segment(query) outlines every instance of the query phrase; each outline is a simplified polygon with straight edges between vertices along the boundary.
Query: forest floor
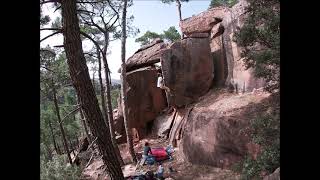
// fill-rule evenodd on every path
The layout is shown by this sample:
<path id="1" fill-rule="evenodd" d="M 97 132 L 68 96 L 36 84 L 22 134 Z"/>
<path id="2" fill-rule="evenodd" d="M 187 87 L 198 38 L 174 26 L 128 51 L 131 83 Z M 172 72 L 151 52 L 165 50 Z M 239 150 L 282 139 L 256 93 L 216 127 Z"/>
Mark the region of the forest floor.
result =
<path id="1" fill-rule="evenodd" d="M 240 179 L 240 175 L 230 170 L 203 165 L 199 165 L 191 164 L 184 159 L 178 149 L 174 147 L 173 160 L 166 160 L 161 163 L 165 169 L 164 176 L 169 179 L 180 180 L 236 180 Z M 249 93 L 235 95 L 229 93 L 224 90 L 212 90 L 202 97 L 194 104 L 194 108 L 215 108 L 219 105 L 219 110 L 223 111 L 227 111 L 227 108 L 237 110 L 238 106 L 251 102 L 259 101 L 269 96 L 270 95 L 266 94 L 259 90 Z M 125 143 L 118 146 L 125 164 L 122 168 L 125 177 L 132 175 L 143 174 L 148 171 L 157 172 L 158 164 L 140 166 L 136 167 L 131 161 L 130 155 Z M 82 173 L 84 178 L 82 179 L 97 179 L 101 180 L 108 179 L 106 172 L 101 159 L 96 157 Z M 142 139 L 138 142 L 134 143 L 134 148 L 136 153 L 140 155 L 143 150 L 143 145 L 147 140 L 152 148 L 161 147 L 166 147 L 170 144 L 167 140 L 158 138 L 150 135 L 149 137 Z M 172 167 L 175 172 L 170 174 L 169 167 Z M 141 156 L 137 158 L 140 160 Z"/>
<path id="2" fill-rule="evenodd" d="M 187 162 L 179 155 L 179 148 L 174 148 L 173 160 L 166 160 L 161 162 L 165 170 L 164 175 L 165 178 L 177 180 L 222 180 L 220 179 L 229 180 L 237 180 L 241 177 L 230 170 L 201 165 L 194 165 Z M 132 163 L 129 152 L 125 144 L 121 144 L 119 147 L 123 159 L 125 164 L 122 168 L 125 177 L 142 173 L 144 174 L 145 172 L 150 171 L 157 172 L 158 164 L 150 165 L 138 166 L 138 168 Z M 83 179 L 87 179 L 104 180 L 108 179 L 102 160 L 99 158 L 93 160 L 91 164 L 83 171 Z M 167 147 L 168 143 L 166 140 L 151 137 L 143 139 L 136 143 L 134 147 L 136 152 L 138 153 L 143 151 L 143 144 L 147 140 L 152 148 L 157 147 Z M 169 171 L 169 167 L 172 167 L 175 172 L 171 173 Z"/>

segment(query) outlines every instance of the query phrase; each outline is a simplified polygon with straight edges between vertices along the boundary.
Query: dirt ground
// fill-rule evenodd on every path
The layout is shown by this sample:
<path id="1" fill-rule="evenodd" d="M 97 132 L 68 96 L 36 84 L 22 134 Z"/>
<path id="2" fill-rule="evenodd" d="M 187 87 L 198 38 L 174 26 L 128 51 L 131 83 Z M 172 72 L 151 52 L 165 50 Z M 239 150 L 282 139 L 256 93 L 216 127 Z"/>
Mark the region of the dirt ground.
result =
<path id="1" fill-rule="evenodd" d="M 179 154 L 179 148 L 174 148 L 175 152 L 173 154 L 173 160 L 166 160 L 161 162 L 165 170 L 164 174 L 165 178 L 177 180 L 234 180 L 238 180 L 240 176 L 237 174 L 229 170 L 211 167 L 212 166 L 197 165 L 193 165 L 185 161 Z M 154 138 L 155 137 L 149 137 L 151 138 L 142 139 L 139 143 L 135 145 L 135 152 L 143 152 L 143 145 L 145 141 L 148 141 L 151 147 L 151 148 L 156 147 L 167 147 L 168 143 L 166 140 Z M 124 145 L 120 145 L 122 156 L 125 162 L 130 163 L 125 166 L 132 166 L 124 170 L 124 174 L 128 176 L 132 173 L 135 168 L 130 162 L 130 156 L 127 149 Z M 151 171 L 156 172 L 159 165 L 156 164 L 152 165 L 137 166 L 136 173 L 144 173 L 151 170 Z M 172 167 L 175 172 L 171 173 L 169 171 L 169 167 Z"/>
<path id="2" fill-rule="evenodd" d="M 211 166 L 190 164 L 191 163 L 186 162 L 179 152 L 179 148 L 174 148 L 173 160 L 166 160 L 162 162 L 165 171 L 164 176 L 169 179 L 180 180 L 236 180 L 240 179 L 240 175 L 230 170 L 226 169 L 216 168 Z M 227 109 L 232 108 L 236 110 L 239 105 L 248 102 L 254 102 L 266 97 L 267 95 L 258 91 L 253 93 L 249 93 L 236 95 L 232 95 L 223 91 L 213 90 L 200 98 L 198 102 L 194 104 L 194 108 L 217 108 L 218 105 L 221 112 L 226 111 L 227 116 Z M 136 174 L 143 173 L 150 171 L 156 172 L 158 167 L 157 163 L 153 165 L 136 166 L 132 163 L 128 149 L 126 144 L 118 145 L 125 164 L 122 168 L 125 177 Z M 93 159 L 89 166 L 82 172 L 84 179 L 104 180 L 108 178 L 101 159 L 97 157 L 96 159 Z M 151 136 L 134 143 L 134 147 L 138 160 L 140 160 L 144 144 L 147 140 L 152 148 L 159 147 L 167 147 L 168 141 L 163 139 L 159 139 L 158 137 Z M 175 172 L 171 173 L 169 171 L 169 167 L 172 167 Z"/>

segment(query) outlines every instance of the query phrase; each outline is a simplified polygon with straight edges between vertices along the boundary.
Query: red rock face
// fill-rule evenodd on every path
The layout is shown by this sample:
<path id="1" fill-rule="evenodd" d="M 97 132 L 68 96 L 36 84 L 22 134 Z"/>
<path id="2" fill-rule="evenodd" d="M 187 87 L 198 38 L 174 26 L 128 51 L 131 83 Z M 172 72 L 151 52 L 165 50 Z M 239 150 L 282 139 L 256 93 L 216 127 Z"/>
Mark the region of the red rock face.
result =
<path id="1" fill-rule="evenodd" d="M 128 113 L 129 127 L 135 128 L 138 133 L 138 135 L 141 139 L 146 133 L 147 123 L 155 119 L 159 114 L 166 106 L 166 99 L 163 90 L 157 87 L 157 71 L 155 68 L 147 67 L 148 68 L 143 68 L 127 73 L 128 90 L 127 94 L 128 100 Z"/>
<path id="2" fill-rule="evenodd" d="M 261 95 L 258 96 L 250 94 L 240 97 L 238 95 L 228 94 L 216 95 L 214 91 L 210 96 L 206 97 L 194 107 L 187 118 L 181 142 L 179 146 L 188 161 L 195 164 L 202 164 L 225 168 L 230 168 L 232 165 L 240 160 L 248 153 L 255 158 L 260 150 L 259 146 L 251 143 L 251 140 L 247 133 L 246 129 L 250 127 L 249 124 L 250 120 L 257 117 L 266 111 L 265 104 L 268 96 Z"/>
<path id="3" fill-rule="evenodd" d="M 218 7 L 216 8 L 212 8 L 197 15 L 183 20 L 180 22 L 180 26 L 183 33 L 187 35 L 187 36 L 194 33 L 201 33 L 210 32 L 213 26 L 218 23 L 223 19 L 224 14 L 227 10 L 227 9 L 222 7 Z"/>
<path id="4" fill-rule="evenodd" d="M 214 82 L 216 86 L 232 85 L 237 87 L 240 92 L 251 91 L 255 88 L 264 87 L 265 83 L 262 79 L 255 78 L 252 69 L 246 70 L 240 56 L 241 48 L 232 40 L 237 27 L 242 27 L 246 18 L 245 8 L 248 4 L 245 0 L 241 0 L 231 8 L 224 8 L 222 7 L 212 8 L 197 15 L 186 19 L 180 22 L 180 26 L 183 33 L 187 35 L 187 37 L 198 37 L 202 35 L 203 38 L 205 36 L 201 34 L 209 33 L 211 42 L 210 45 L 215 67 L 215 78 Z"/>
<path id="5" fill-rule="evenodd" d="M 177 42 L 173 43 L 168 49 L 161 57 L 161 62 L 164 84 L 171 89 L 171 94 L 169 100 L 169 104 L 179 107 L 189 104 L 197 100 L 201 96 L 205 94 L 209 89 L 212 83 L 213 75 L 213 63 L 211 54 L 210 50 L 209 39 L 207 38 L 188 38 Z"/>
<path id="6" fill-rule="evenodd" d="M 154 64 L 158 62 L 160 62 L 160 57 L 162 53 L 166 50 L 167 45 L 160 40 L 158 39 L 157 38 L 154 42 L 149 45 L 146 46 L 139 49 L 134 55 L 127 59 L 126 64 L 127 73 L 128 72 L 142 67 L 146 67 Z"/>

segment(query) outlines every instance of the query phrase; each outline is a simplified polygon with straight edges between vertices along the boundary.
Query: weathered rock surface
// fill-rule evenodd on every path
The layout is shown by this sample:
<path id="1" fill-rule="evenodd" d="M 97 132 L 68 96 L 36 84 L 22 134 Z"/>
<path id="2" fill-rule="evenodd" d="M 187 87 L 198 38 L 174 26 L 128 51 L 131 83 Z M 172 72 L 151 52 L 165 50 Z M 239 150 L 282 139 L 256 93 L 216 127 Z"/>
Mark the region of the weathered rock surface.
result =
<path id="1" fill-rule="evenodd" d="M 169 46 L 167 50 L 161 58 L 162 69 L 164 84 L 171 89 L 171 94 L 169 97 L 169 104 L 179 107 L 189 104 L 193 102 L 198 98 L 206 93 L 209 89 L 212 83 L 213 75 L 213 63 L 211 53 L 210 51 L 209 38 L 187 38 L 180 41 L 176 42 Z"/>
<path id="2" fill-rule="evenodd" d="M 141 48 L 137 51 L 131 57 L 127 59 L 126 64 L 126 68 L 127 72 L 143 67 L 149 66 L 161 61 L 160 60 L 161 54 L 165 51 L 167 46 L 162 40 L 158 39 L 157 39 L 152 42 L 152 43 Z"/>
<path id="3" fill-rule="evenodd" d="M 175 112 L 173 112 L 169 114 L 162 114 L 162 115 L 157 117 L 153 123 L 153 129 L 152 131 L 159 137 L 164 138 L 168 137 L 170 129 L 175 117 Z"/>
<path id="4" fill-rule="evenodd" d="M 159 114 L 166 106 L 166 101 L 164 91 L 156 86 L 157 84 L 157 69 L 151 67 L 147 67 L 132 71 L 127 74 L 128 91 L 127 92 L 128 102 L 127 107 L 128 105 L 128 115 L 129 127 L 134 128 L 138 131 L 139 137 L 142 138 L 146 134 L 147 130 L 147 123 L 155 119 Z"/>
<path id="5" fill-rule="evenodd" d="M 246 18 L 245 9 L 249 4 L 244 0 L 239 0 L 239 2 L 231 8 L 217 7 L 219 8 L 212 8 L 197 15 L 183 20 L 180 24 L 183 33 L 184 33 L 189 37 L 196 36 L 200 33 L 210 33 L 211 42 L 210 45 L 215 67 L 215 76 L 214 83 L 218 86 L 231 85 L 236 86 L 239 92 L 251 91 L 255 88 L 263 87 L 265 84 L 264 80 L 254 77 L 252 69 L 245 69 L 244 62 L 241 58 L 241 48 L 232 40 L 237 28 L 242 27 Z"/>
<path id="6" fill-rule="evenodd" d="M 186 37 L 193 38 L 205 38 L 209 37 L 209 33 L 193 33 L 191 34 Z"/>
<path id="7" fill-rule="evenodd" d="M 251 93 L 247 93 L 243 95 L 237 95 L 228 93 L 224 90 L 220 92 L 212 92 L 201 98 L 203 100 L 196 104 L 186 120 L 186 124 L 183 132 L 183 136 L 179 147 L 188 161 L 195 164 L 201 164 L 224 168 L 228 168 L 233 164 L 243 158 L 246 153 L 250 153 L 254 158 L 259 151 L 259 146 L 251 144 L 250 139 L 245 130 L 249 127 L 250 120 L 265 112 L 267 107 L 265 105 L 267 101 L 269 94 L 263 93 L 265 94 L 255 95 Z"/>
<path id="8" fill-rule="evenodd" d="M 209 33 L 214 25 L 222 21 L 223 17 L 227 10 L 226 8 L 222 7 L 215 7 L 217 8 L 212 8 L 199 14 L 195 16 L 190 17 L 185 19 L 180 22 L 180 26 L 183 33 L 187 35 L 187 36 L 193 33 Z"/>

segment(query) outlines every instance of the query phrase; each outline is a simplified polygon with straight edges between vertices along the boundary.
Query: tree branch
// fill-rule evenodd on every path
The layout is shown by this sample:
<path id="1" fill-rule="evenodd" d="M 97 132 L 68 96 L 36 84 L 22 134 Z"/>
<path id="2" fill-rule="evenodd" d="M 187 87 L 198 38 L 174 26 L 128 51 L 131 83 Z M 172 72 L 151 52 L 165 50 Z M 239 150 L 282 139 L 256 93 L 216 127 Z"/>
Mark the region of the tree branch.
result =
<path id="1" fill-rule="evenodd" d="M 52 47 L 60 48 L 64 48 L 64 45 L 56 45 Z"/>
<path id="2" fill-rule="evenodd" d="M 112 5 L 110 1 L 111 0 L 107 0 L 107 1 L 109 5 L 116 14 L 117 16 L 116 20 L 112 23 L 112 25 L 108 27 L 107 32 L 112 26 L 113 28 L 113 25 L 117 22 L 119 18 L 119 14 L 118 11 L 116 11 L 114 7 Z M 106 24 L 110 24 L 109 23 L 113 17 L 112 17 L 108 23 Z"/>
<path id="3" fill-rule="evenodd" d="M 64 116 L 59 124 L 60 124 L 69 116 L 74 113 L 78 111 L 81 107 L 80 105 L 77 105 L 78 107 L 70 112 L 65 116 Z"/>
<path id="4" fill-rule="evenodd" d="M 46 3 L 58 3 L 56 2 L 60 3 L 60 0 L 49 0 L 45 1 L 41 1 L 40 4 L 41 5 L 45 4 Z"/>
<path id="5" fill-rule="evenodd" d="M 40 31 L 45 30 L 51 30 L 62 31 L 62 29 L 58 28 L 40 28 Z"/>
<path id="6" fill-rule="evenodd" d="M 98 58 L 96 57 L 98 56 L 96 56 L 91 53 L 83 53 L 92 57 Z"/>
<path id="7" fill-rule="evenodd" d="M 40 65 L 40 67 L 52 72 L 55 73 L 55 71 L 51 70 L 51 69 L 46 67 L 42 65 L 41 67 Z"/>
<path id="8" fill-rule="evenodd" d="M 41 39 L 40 42 L 41 42 L 52 36 L 54 36 L 56 34 L 61 33 L 61 31 L 57 31 Z"/>
<path id="9" fill-rule="evenodd" d="M 78 1 L 75 3 L 78 3 L 87 4 L 85 3 L 90 4 L 97 3 L 101 3 L 103 2 L 90 1 L 92 2 L 88 1 Z"/>
<path id="10" fill-rule="evenodd" d="M 76 10 L 79 12 L 85 12 L 89 14 L 91 13 L 91 14 L 95 15 L 96 13 L 91 11 L 80 9 Z"/>
<path id="11" fill-rule="evenodd" d="M 94 22 L 92 17 L 90 17 L 92 25 L 93 26 L 100 30 L 100 31 L 104 33 L 106 31 L 99 26 L 99 25 Z"/>
<path id="12" fill-rule="evenodd" d="M 98 43 L 90 36 L 84 32 L 80 31 L 80 34 L 92 41 L 94 44 L 99 50 L 102 54 L 104 59 L 105 57 L 106 59 L 106 56 L 103 52 Z M 109 68 L 108 71 L 110 71 Z"/>
<path id="13" fill-rule="evenodd" d="M 55 9 L 54 12 L 55 12 L 60 9 L 61 9 L 61 5 Z"/>

